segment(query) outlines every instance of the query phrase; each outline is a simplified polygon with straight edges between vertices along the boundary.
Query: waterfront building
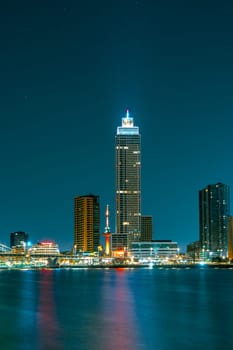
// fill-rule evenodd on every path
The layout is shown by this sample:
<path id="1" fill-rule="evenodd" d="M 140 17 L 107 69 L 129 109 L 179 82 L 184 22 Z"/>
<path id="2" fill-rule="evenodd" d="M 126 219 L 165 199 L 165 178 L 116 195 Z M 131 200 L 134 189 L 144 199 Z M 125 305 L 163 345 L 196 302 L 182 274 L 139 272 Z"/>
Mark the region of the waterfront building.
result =
<path id="1" fill-rule="evenodd" d="M 230 216 L 229 218 L 228 235 L 228 257 L 229 259 L 233 259 L 233 216 Z"/>
<path id="2" fill-rule="evenodd" d="M 153 229 L 152 220 L 152 216 L 141 215 L 141 232 L 140 241 L 145 241 L 149 242 L 152 241 L 153 235 Z"/>
<path id="3" fill-rule="evenodd" d="M 193 261 L 198 261 L 200 257 L 200 241 L 197 241 L 193 242 L 187 245 L 186 254 L 187 252 L 187 257 Z"/>
<path id="4" fill-rule="evenodd" d="M 127 256 L 129 247 L 129 237 L 127 233 L 121 233 L 123 234 L 117 233 L 113 233 L 111 239 L 112 237 L 112 256 L 116 257 L 121 256 Z"/>
<path id="5" fill-rule="evenodd" d="M 221 183 L 213 184 L 207 186 L 203 189 L 199 191 L 199 223 L 200 245 L 200 251 L 202 259 L 209 259 L 218 257 L 223 258 L 228 257 L 228 228 L 230 208 L 230 195 L 229 186 L 225 184 Z"/>
<path id="6" fill-rule="evenodd" d="M 49 256 L 58 256 L 60 253 L 58 245 L 53 241 L 49 240 L 42 240 L 36 244 L 32 245 L 30 249 L 28 249 L 28 253 L 32 256 L 34 255 Z"/>
<path id="7" fill-rule="evenodd" d="M 20 247 L 24 249 L 26 249 L 25 248 L 27 244 L 29 239 L 29 235 L 26 233 L 22 231 L 17 231 L 10 234 L 10 246 L 11 248 L 16 247 Z"/>
<path id="8" fill-rule="evenodd" d="M 126 116 L 122 118 L 122 125 L 117 128 L 117 133 L 115 139 L 115 156 L 116 178 L 116 227 L 114 236 L 112 242 L 112 250 L 116 249 L 115 242 L 119 245 L 122 237 L 125 243 L 127 240 L 127 250 L 131 241 L 139 240 L 141 232 L 141 138 L 138 127 L 134 125 L 134 121 L 127 109 Z M 118 239 L 115 235 L 123 235 Z M 128 235 L 127 239 L 125 239 L 124 235 Z"/>
<path id="9" fill-rule="evenodd" d="M 90 194 L 90 195 L 79 196 L 75 197 L 74 202 L 74 253 L 89 252 L 98 252 L 98 248 L 100 245 L 100 211 L 99 196 L 94 195 Z"/>
<path id="10" fill-rule="evenodd" d="M 154 240 L 150 242 L 131 242 L 130 249 L 130 255 L 135 258 L 138 259 L 149 259 L 159 261 L 178 260 L 179 250 L 177 243 L 178 242 L 174 242 L 171 240 Z"/>

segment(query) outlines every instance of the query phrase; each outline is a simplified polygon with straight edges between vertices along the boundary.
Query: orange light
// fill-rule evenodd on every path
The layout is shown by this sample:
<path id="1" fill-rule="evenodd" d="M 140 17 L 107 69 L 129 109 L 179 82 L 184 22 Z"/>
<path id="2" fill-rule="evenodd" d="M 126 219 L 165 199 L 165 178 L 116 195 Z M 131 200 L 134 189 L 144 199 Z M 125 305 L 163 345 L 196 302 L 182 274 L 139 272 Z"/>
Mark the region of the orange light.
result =
<path id="1" fill-rule="evenodd" d="M 116 255 L 119 256 L 123 256 L 124 254 L 124 250 L 120 249 L 118 250 L 116 250 Z"/>

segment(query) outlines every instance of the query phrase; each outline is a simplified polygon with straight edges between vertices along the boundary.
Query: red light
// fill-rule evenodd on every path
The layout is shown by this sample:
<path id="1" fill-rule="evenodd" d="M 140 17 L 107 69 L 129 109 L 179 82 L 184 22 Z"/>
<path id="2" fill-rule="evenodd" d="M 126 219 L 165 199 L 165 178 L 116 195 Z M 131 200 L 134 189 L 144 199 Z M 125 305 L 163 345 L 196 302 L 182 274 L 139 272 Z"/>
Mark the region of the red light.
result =
<path id="1" fill-rule="evenodd" d="M 40 244 L 40 245 L 45 246 L 49 246 L 54 245 L 54 242 L 50 240 L 43 240 L 45 241 L 41 241 Z"/>

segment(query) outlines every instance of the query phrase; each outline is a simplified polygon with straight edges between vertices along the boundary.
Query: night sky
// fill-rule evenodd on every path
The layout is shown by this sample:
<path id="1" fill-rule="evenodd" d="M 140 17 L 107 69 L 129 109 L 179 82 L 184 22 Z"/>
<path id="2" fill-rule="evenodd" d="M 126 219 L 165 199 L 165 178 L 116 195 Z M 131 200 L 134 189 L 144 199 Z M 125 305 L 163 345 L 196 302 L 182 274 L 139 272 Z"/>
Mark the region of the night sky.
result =
<path id="1" fill-rule="evenodd" d="M 198 190 L 211 183 L 222 182 L 229 185 L 233 196 L 233 19 L 233 1 L 227 0 L 143 0 L 84 0 L 38 0 L 30 1 L 9 0 L 0 2 L 0 134 L 1 146 L 0 197 L 0 242 L 9 245 L 9 233 L 17 230 L 26 231 L 34 244 L 41 239 L 54 239 L 62 249 L 70 249 L 73 243 L 73 196 L 92 193 L 100 196 L 101 208 L 101 229 L 104 230 L 104 213 L 106 204 L 110 205 L 110 226 L 114 232 L 115 188 L 115 134 L 125 110 L 129 108 L 142 136 L 142 214 L 153 215 L 154 239 L 171 239 L 178 242 L 184 252 L 187 243 L 198 240 Z"/>

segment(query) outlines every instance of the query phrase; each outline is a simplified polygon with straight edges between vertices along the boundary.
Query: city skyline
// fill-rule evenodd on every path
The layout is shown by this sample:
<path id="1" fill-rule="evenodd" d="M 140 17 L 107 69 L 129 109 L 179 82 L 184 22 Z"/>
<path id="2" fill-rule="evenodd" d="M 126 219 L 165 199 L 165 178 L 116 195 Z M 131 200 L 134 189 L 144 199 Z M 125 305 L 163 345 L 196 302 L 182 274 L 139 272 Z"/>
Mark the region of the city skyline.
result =
<path id="1" fill-rule="evenodd" d="M 162 1 L 151 3 L 145 1 L 91 2 L 83 4 L 73 1 L 43 1 L 24 4 L 14 1 L 2 5 L 0 26 L 3 34 L 0 59 L 1 75 L 0 92 L 1 142 L 0 203 L 0 242 L 9 244 L 10 232 L 26 231 L 32 240 L 52 239 L 58 243 L 61 249 L 71 249 L 73 242 L 73 199 L 77 194 L 94 193 L 100 196 L 101 212 L 101 232 L 104 231 L 105 206 L 109 203 L 111 231 L 114 231 L 115 194 L 114 187 L 114 136 L 119 120 L 127 107 L 137 121 L 142 137 L 142 214 L 153 216 L 153 239 L 171 239 L 177 241 L 183 252 L 187 243 L 199 239 L 198 191 L 209 184 L 221 182 L 233 187 L 232 141 L 231 137 L 233 107 L 232 100 L 233 56 L 233 27 L 232 23 L 233 5 L 228 2 L 221 4 L 217 1 L 206 2 Z"/>

